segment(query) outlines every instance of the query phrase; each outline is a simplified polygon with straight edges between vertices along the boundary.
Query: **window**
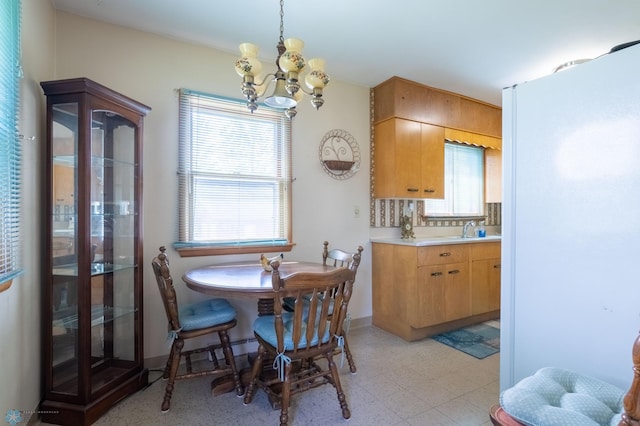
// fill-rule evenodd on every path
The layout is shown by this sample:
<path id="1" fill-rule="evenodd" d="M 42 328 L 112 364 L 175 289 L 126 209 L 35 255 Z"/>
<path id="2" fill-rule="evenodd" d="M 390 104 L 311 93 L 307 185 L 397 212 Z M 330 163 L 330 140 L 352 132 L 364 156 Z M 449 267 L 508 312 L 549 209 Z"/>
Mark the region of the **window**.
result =
<path id="1" fill-rule="evenodd" d="M 426 200 L 425 208 L 428 215 L 433 216 L 482 216 L 484 209 L 484 180 L 483 157 L 483 148 L 456 143 L 445 143 L 445 198 L 441 200 Z"/>
<path id="2" fill-rule="evenodd" d="M 20 266 L 21 256 L 20 221 L 21 173 L 21 152 L 17 128 L 18 121 L 20 64 L 20 0 L 5 0 L 0 3 L 0 21 L 4 23 L 0 27 L 0 291 L 5 290 L 11 285 L 12 279 L 21 272 Z"/>
<path id="3" fill-rule="evenodd" d="M 213 254 L 254 253 L 266 251 L 286 251 L 291 244 L 291 166 L 291 122 L 281 111 L 262 107 L 252 113 L 247 110 L 245 103 L 183 89 L 180 91 L 179 183 L 179 241 L 173 246 L 184 256 Z"/>

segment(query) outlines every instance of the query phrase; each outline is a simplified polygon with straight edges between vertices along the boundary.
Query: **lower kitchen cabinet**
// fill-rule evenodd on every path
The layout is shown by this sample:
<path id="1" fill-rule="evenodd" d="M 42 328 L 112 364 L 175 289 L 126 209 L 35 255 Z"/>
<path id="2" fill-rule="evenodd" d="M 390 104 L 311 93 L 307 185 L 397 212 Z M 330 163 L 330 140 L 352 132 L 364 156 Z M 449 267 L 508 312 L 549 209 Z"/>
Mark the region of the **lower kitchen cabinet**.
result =
<path id="1" fill-rule="evenodd" d="M 472 267 L 471 265 L 473 280 L 471 290 L 472 310 L 472 314 L 480 314 L 488 312 L 500 310 L 501 275 L 501 243 L 497 242 L 490 243 L 473 244 L 471 248 Z"/>
<path id="2" fill-rule="evenodd" d="M 500 242 L 483 242 L 422 246 L 381 243 L 373 242 L 372 246 L 373 306 L 373 324 L 410 341 L 475 323 L 499 317 L 499 267 L 494 267 L 500 258 Z"/>
<path id="3" fill-rule="evenodd" d="M 469 283 L 469 270 L 467 262 L 419 267 L 417 291 L 417 311 L 412 326 L 419 327 L 426 327 L 466 317 L 471 314 Z"/>

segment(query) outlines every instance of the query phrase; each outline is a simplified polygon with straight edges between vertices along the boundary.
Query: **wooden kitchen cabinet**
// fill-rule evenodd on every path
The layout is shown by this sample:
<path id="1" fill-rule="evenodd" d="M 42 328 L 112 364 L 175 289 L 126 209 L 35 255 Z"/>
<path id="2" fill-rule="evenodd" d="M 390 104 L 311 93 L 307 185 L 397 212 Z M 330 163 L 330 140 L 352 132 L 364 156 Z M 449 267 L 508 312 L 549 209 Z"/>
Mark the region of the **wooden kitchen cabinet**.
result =
<path id="1" fill-rule="evenodd" d="M 444 131 L 442 127 L 401 119 L 391 119 L 375 125 L 374 176 L 374 198 L 444 198 Z"/>
<path id="2" fill-rule="evenodd" d="M 418 262 L 417 260 L 418 272 L 417 295 L 418 303 L 414 319 L 411 324 L 414 327 L 425 327 L 466 317 L 471 314 L 469 280 L 468 248 L 466 244 L 417 247 Z"/>
<path id="3" fill-rule="evenodd" d="M 377 124 L 390 118 L 402 118 L 418 122 L 427 123 L 443 127 L 465 131 L 497 138 L 502 138 L 502 109 L 498 106 L 493 105 L 458 94 L 431 87 L 398 77 L 392 77 L 373 88 L 374 110 L 373 123 Z"/>
<path id="4" fill-rule="evenodd" d="M 445 329 L 442 324 L 451 324 L 458 320 L 469 317 L 471 313 L 469 279 L 469 250 L 466 244 L 419 247 L 403 245 L 372 243 L 373 267 L 373 324 L 383 329 L 398 335 L 409 341 L 417 340 Z"/>
<path id="5" fill-rule="evenodd" d="M 417 289 L 418 304 L 415 319 L 411 325 L 415 327 L 426 327 L 470 316 L 471 312 L 469 282 L 469 268 L 467 262 L 431 266 L 425 266 L 419 267 Z"/>
<path id="6" fill-rule="evenodd" d="M 496 254 L 499 261 L 500 242 L 417 246 L 372 242 L 372 273 L 373 325 L 395 334 L 409 341 L 418 340 L 428 336 L 499 317 L 499 271 L 497 280 L 498 308 L 495 307 L 496 282 L 494 272 L 500 268 L 489 269 L 495 264 Z"/>
<path id="7" fill-rule="evenodd" d="M 484 156 L 485 154 L 485 203 L 502 203 L 502 151 L 495 149 L 485 149 Z"/>
<path id="8" fill-rule="evenodd" d="M 502 111 L 500 107 L 458 94 L 427 86 L 398 77 L 393 77 L 372 88 L 373 105 L 374 141 L 372 149 L 374 156 L 372 182 L 374 198 L 427 198 L 444 199 L 444 140 L 455 141 L 485 147 L 485 203 L 501 203 L 501 159 Z M 398 144 L 397 149 L 392 144 L 393 140 Z"/>
<path id="9" fill-rule="evenodd" d="M 500 307 L 501 277 L 501 243 L 497 242 L 491 242 L 489 243 L 480 243 L 471 245 L 471 265 L 472 277 L 471 290 L 472 312 L 473 315 L 499 311 Z"/>

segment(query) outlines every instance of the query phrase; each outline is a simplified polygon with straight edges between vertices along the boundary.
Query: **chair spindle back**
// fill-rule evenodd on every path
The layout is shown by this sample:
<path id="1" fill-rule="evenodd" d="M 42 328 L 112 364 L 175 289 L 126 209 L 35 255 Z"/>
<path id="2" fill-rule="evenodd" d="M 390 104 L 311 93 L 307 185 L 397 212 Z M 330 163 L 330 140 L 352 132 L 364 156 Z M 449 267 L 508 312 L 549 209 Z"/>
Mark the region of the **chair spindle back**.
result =
<path id="1" fill-rule="evenodd" d="M 152 260 L 152 266 L 155 274 L 158 287 L 162 299 L 170 330 L 178 330 L 181 328 L 179 319 L 177 298 L 169 268 L 169 261 L 166 255 L 166 246 L 160 246 L 160 254 Z"/>
<path id="2" fill-rule="evenodd" d="M 274 301 L 275 327 L 278 345 L 277 349 L 280 354 L 286 350 L 297 352 L 323 348 L 329 345 L 337 346 L 346 315 L 355 276 L 355 269 L 361 260 L 357 254 L 351 266 L 319 273 L 307 273 L 303 272 L 281 277 L 279 269 L 280 263 L 276 260 L 271 263 L 272 269 L 272 284 L 275 292 Z M 295 299 L 294 305 L 293 318 L 285 323 L 283 316 L 283 305 L 285 297 Z M 285 327 L 289 327 L 292 331 L 291 342 L 284 342 Z"/>

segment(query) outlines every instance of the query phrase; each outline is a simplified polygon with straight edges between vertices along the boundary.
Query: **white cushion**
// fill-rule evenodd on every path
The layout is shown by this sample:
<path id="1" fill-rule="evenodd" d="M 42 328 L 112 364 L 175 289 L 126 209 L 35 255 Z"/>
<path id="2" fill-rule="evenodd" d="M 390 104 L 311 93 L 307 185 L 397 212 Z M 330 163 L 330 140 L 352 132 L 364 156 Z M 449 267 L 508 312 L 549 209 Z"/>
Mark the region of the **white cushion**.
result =
<path id="1" fill-rule="evenodd" d="M 567 370 L 557 368 L 547 367 L 539 370 L 533 375 L 522 380 L 513 387 L 504 391 L 500 397 L 500 404 L 507 413 L 525 425 L 538 426 L 598 426 L 618 425 L 623 411 L 623 400 L 625 392 L 617 387 L 597 379 L 589 377 Z"/>

